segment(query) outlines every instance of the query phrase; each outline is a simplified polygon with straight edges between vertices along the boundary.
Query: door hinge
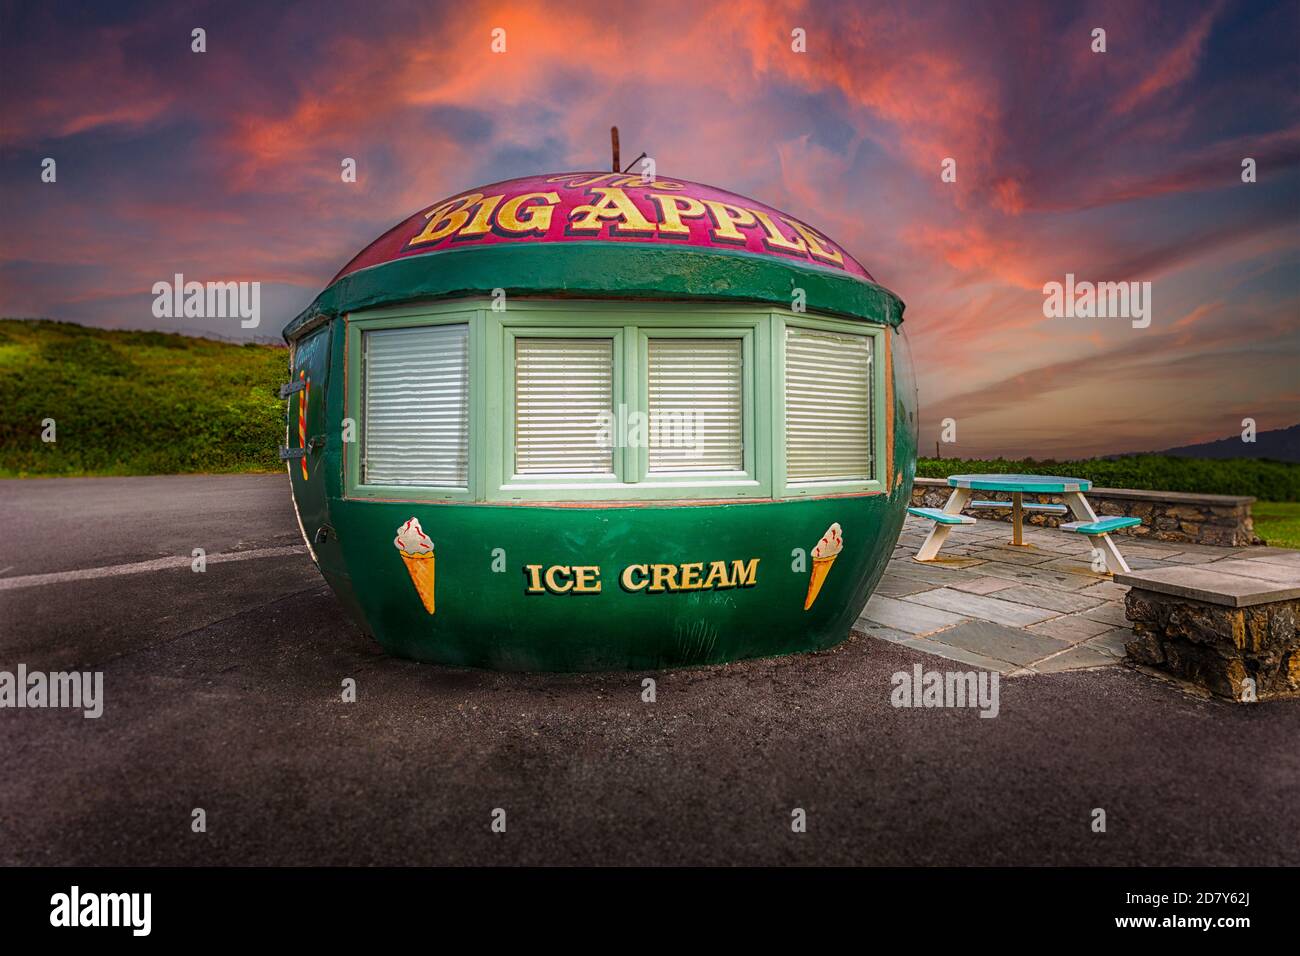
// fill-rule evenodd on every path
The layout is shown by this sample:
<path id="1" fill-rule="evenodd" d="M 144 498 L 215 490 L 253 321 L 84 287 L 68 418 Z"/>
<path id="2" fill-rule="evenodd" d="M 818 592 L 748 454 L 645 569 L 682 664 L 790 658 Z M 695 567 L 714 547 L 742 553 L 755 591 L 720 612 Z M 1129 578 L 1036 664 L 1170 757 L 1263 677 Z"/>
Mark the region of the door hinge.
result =
<path id="1" fill-rule="evenodd" d="M 306 386 L 304 378 L 299 380 L 282 385 L 279 391 L 279 397 L 284 400 L 294 393 L 304 390 Z"/>

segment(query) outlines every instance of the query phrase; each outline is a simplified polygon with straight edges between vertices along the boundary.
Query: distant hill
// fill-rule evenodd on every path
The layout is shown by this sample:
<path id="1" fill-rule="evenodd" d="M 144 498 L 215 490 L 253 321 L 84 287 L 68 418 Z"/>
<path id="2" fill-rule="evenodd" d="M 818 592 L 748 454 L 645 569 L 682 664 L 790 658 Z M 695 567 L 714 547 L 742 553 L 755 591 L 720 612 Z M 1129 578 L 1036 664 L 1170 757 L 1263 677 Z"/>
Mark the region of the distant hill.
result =
<path id="1" fill-rule="evenodd" d="M 1173 457 L 1223 460 L 1240 458 L 1263 459 L 1294 463 L 1300 463 L 1300 423 L 1286 428 L 1257 433 L 1255 443 L 1242 442 L 1240 435 L 1215 441 L 1173 448 L 1156 453 Z"/>

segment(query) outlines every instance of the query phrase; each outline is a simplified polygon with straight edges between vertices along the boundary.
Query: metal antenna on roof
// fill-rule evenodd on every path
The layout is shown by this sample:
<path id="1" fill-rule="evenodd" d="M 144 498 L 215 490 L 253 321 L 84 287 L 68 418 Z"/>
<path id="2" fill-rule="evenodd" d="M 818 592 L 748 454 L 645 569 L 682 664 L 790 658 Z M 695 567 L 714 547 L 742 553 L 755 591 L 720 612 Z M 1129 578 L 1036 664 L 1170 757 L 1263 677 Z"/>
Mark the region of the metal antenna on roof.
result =
<path id="1" fill-rule="evenodd" d="M 620 153 L 619 134 L 617 126 L 613 126 L 610 131 L 612 150 L 612 172 L 620 172 Z"/>

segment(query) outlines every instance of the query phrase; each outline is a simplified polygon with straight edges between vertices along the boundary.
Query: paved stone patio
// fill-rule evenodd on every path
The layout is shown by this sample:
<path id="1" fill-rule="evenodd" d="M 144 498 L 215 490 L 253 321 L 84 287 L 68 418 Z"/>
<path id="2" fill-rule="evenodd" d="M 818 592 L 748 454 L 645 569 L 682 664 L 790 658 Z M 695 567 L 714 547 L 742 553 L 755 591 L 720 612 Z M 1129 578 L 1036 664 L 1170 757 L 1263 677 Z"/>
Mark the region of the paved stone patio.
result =
<path id="1" fill-rule="evenodd" d="M 1122 603 L 1128 588 L 1091 569 L 1091 542 L 1080 535 L 1026 525 L 1024 532 L 1025 547 L 1012 547 L 1010 523 L 988 520 L 955 529 L 935 562 L 919 563 L 913 559 L 932 522 L 908 516 L 889 566 L 854 628 L 856 632 L 904 645 L 968 665 L 1015 676 L 1114 666 L 1125 656 L 1125 643 L 1133 638 Z M 1116 535 L 1115 540 L 1133 570 L 1264 557 L 1285 551 L 1264 547 L 1222 547 L 1143 540 Z"/>

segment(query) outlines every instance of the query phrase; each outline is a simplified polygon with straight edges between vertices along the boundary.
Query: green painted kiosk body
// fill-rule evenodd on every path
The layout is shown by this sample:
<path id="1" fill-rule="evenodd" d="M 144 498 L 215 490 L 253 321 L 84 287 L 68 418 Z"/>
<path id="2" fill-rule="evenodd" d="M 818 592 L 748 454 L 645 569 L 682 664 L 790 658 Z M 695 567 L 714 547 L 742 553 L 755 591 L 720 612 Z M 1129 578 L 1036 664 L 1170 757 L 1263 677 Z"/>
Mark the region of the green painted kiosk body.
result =
<path id="1" fill-rule="evenodd" d="M 364 249 L 283 332 L 292 349 L 286 457 L 296 510 L 313 559 L 349 614 L 391 654 L 438 663 L 508 670 L 641 669 L 704 664 L 826 648 L 844 640 L 892 554 L 908 504 L 916 460 L 916 391 L 898 297 L 876 283 L 858 262 L 816 228 L 761 203 L 699 184 L 619 173 L 568 173 L 513 180 L 461 193 L 413 215 Z"/>

